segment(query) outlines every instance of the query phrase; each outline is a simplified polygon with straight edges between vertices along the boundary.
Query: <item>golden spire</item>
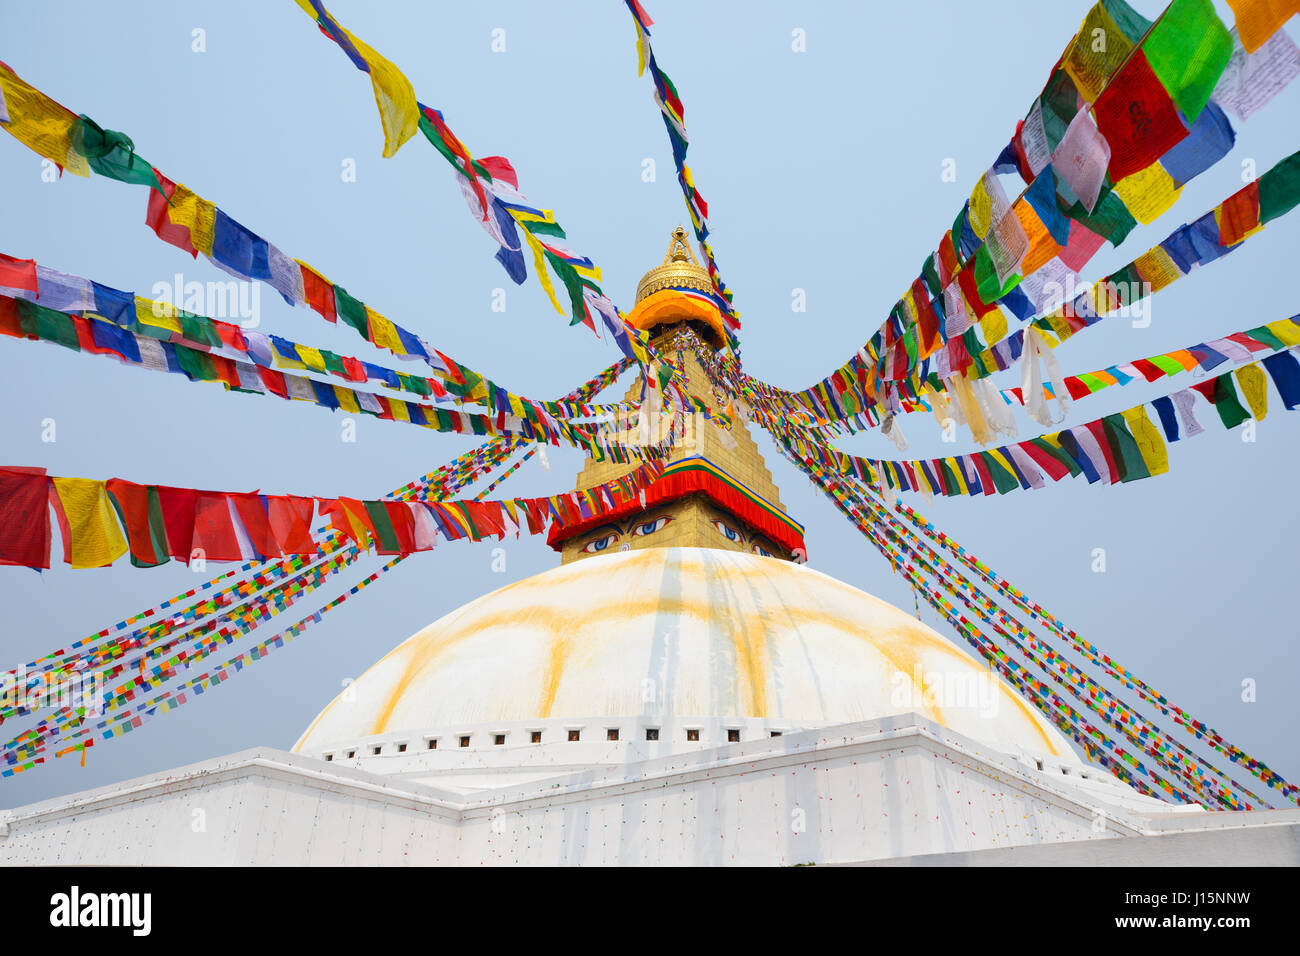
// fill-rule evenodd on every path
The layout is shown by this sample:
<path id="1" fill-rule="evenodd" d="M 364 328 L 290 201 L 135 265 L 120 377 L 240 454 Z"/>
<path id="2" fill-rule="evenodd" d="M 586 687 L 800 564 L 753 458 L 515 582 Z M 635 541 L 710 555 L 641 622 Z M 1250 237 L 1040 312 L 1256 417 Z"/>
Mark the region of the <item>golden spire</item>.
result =
<path id="1" fill-rule="evenodd" d="M 690 325 L 703 340 L 716 349 L 724 349 L 727 340 L 724 321 L 716 305 L 716 293 L 707 269 L 701 266 L 692 249 L 687 232 L 680 225 L 671 233 L 669 246 L 661 265 L 646 272 L 637 286 L 635 307 L 624 318 L 632 327 L 658 335 L 675 325 Z M 698 293 L 705 293 L 709 298 L 701 297 Z"/>
<path id="2" fill-rule="evenodd" d="M 636 293 L 636 303 L 657 292 L 670 288 L 691 288 L 710 293 L 714 291 L 708 271 L 700 265 L 691 247 L 687 233 L 679 224 L 671 234 L 669 247 L 661 265 L 648 271 L 639 282 Z"/>
<path id="3" fill-rule="evenodd" d="M 629 445 L 673 439 L 671 462 L 688 466 L 673 480 L 673 494 L 656 494 L 654 485 L 640 503 L 616 508 L 613 513 L 589 519 L 568 529 L 553 529 L 549 540 L 566 564 L 601 552 L 658 547 L 705 547 L 790 559 L 802 550 L 802 530 L 785 514 L 773 478 L 741 415 L 726 429 L 697 413 L 679 421 L 672 411 L 661 409 L 659 393 L 637 381 L 625 393 L 628 407 L 644 401 L 638 413 L 613 437 Z M 637 306 L 625 317 L 632 326 L 648 331 L 662 351 L 675 353 L 685 391 L 715 410 L 722 411 L 709 376 L 696 354 L 677 337 L 687 328 L 715 348 L 725 348 L 723 322 L 713 301 L 685 290 L 714 291 L 707 272 L 694 257 L 686 230 L 676 227 L 661 265 L 647 272 L 637 289 Z M 630 473 L 641 460 L 620 461 L 588 459 L 576 480 L 579 493 Z"/>

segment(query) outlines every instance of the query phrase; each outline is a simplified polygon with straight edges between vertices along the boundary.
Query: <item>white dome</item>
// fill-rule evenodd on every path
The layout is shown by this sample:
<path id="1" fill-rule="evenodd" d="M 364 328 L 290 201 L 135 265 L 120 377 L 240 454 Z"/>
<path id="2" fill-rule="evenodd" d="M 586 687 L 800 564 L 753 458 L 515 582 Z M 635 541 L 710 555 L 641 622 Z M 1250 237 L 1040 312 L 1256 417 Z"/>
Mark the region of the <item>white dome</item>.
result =
<path id="1" fill-rule="evenodd" d="M 1064 737 L 989 670 L 918 620 L 881 600 L 810 568 L 770 558 L 704 548 L 656 548 L 594 557 L 559 567 L 489 593 L 437 620 L 387 654 L 322 711 L 293 748 L 315 753 L 377 735 L 553 718 L 632 717 L 758 718 L 800 728 L 862 721 L 912 711 L 1001 752 L 1078 762 Z"/>

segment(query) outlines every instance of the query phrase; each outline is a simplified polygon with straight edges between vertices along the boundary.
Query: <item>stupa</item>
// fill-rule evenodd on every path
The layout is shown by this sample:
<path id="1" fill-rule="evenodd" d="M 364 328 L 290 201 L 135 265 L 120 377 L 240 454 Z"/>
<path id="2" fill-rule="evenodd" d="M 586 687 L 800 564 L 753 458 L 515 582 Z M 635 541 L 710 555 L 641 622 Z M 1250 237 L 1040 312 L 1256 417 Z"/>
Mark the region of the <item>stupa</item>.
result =
<path id="1" fill-rule="evenodd" d="M 803 527 L 787 513 L 740 408 L 728 429 L 698 418 L 674 444 L 669 466 L 640 500 L 550 533 L 560 566 L 472 600 L 393 648 L 322 710 L 289 752 L 258 749 L 8 812 L 0 820 L 0 861 L 14 863 L 629 864 L 1293 862 L 1300 817 L 1295 810 L 1213 814 L 1148 798 L 1079 759 L 1061 733 L 980 662 L 913 616 L 807 565 Z M 710 283 L 679 226 L 662 263 L 642 277 L 629 320 L 666 351 L 685 328 L 712 349 L 728 347 Z M 681 349 L 676 357 L 693 396 L 713 404 L 709 378 L 693 351 Z M 636 465 L 589 460 L 576 479 L 579 491 L 616 478 Z M 204 832 L 192 828 L 194 806 L 206 809 Z"/>

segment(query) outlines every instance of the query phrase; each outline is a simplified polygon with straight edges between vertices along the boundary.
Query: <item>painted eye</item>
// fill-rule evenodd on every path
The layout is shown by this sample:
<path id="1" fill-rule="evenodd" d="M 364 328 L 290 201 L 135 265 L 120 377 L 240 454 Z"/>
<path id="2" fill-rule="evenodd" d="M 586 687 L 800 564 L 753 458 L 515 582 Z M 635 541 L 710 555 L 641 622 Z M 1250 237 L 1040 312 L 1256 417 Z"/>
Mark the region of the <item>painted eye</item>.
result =
<path id="1" fill-rule="evenodd" d="M 633 535 L 640 536 L 644 536 L 652 534 L 663 528 L 668 523 L 672 520 L 670 516 L 663 516 L 653 520 L 641 523 L 635 526 L 632 531 Z"/>
<path id="2" fill-rule="evenodd" d="M 739 543 L 741 539 L 741 535 L 735 530 L 721 520 L 715 520 L 713 523 L 716 529 L 725 536 L 728 540 Z"/>
<path id="3" fill-rule="evenodd" d="M 618 539 L 618 535 L 612 533 L 599 538 L 595 539 L 587 543 L 581 550 L 585 553 L 597 553 L 605 550 L 613 544 Z"/>
<path id="4" fill-rule="evenodd" d="M 754 543 L 752 550 L 755 554 L 766 557 L 774 557 L 774 555 L 760 545 Z"/>

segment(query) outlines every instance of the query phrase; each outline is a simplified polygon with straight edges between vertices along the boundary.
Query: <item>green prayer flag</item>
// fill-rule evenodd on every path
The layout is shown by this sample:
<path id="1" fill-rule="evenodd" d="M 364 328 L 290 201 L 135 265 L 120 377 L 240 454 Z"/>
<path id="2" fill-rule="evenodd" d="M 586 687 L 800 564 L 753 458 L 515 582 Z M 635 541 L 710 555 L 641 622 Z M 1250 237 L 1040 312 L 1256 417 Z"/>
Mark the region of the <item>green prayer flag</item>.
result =
<path id="1" fill-rule="evenodd" d="M 177 309 L 176 316 L 180 323 L 182 336 L 190 341 L 213 348 L 220 348 L 224 344 L 212 321 L 205 317 L 182 311 Z M 159 330 L 165 333 L 160 337 L 167 341 L 166 330 Z"/>
<path id="2" fill-rule="evenodd" d="M 340 286 L 334 285 L 336 313 L 338 317 L 358 331 L 368 342 L 371 338 L 369 328 L 368 317 L 363 303 L 349 295 L 346 290 Z"/>
<path id="3" fill-rule="evenodd" d="M 1020 487 L 1019 481 L 1013 473 L 1009 471 L 990 454 L 983 451 L 974 453 L 979 455 L 984 462 L 990 475 L 993 479 L 995 488 L 998 494 L 1004 494 Z"/>
<path id="4" fill-rule="evenodd" d="M 1277 352 L 1286 349 L 1287 345 L 1265 326 L 1261 326 L 1256 328 L 1248 330 L 1245 334 L 1251 338 L 1266 345 Z"/>
<path id="5" fill-rule="evenodd" d="M 382 501 L 363 501 L 362 503 L 369 517 L 374 530 L 374 535 L 377 543 L 376 550 L 378 554 L 395 554 L 400 552 L 400 544 L 386 507 Z"/>
<path id="6" fill-rule="evenodd" d="M 1042 121 L 1050 149 L 1054 152 L 1064 137 L 1069 126 L 1078 112 L 1079 96 L 1076 85 L 1065 70 L 1058 68 L 1050 77 L 1039 99 Z"/>
<path id="7" fill-rule="evenodd" d="M 1070 217 L 1107 240 L 1113 246 L 1119 246 L 1136 226 L 1137 222 L 1108 181 L 1103 187 L 1091 213 L 1077 200 L 1066 211 Z"/>
<path id="8" fill-rule="evenodd" d="M 534 235 L 547 235 L 562 239 L 567 238 L 566 234 L 562 227 L 557 223 L 553 222 L 531 221 L 521 223 L 528 232 Z"/>
<path id="9" fill-rule="evenodd" d="M 582 281 L 575 268 L 562 258 L 546 250 L 545 255 L 553 270 L 565 286 L 570 298 L 571 312 L 571 326 L 582 322 L 586 314 L 585 305 L 582 293 Z"/>
<path id="10" fill-rule="evenodd" d="M 26 334 L 36 336 L 42 340 L 58 344 L 75 351 L 81 351 L 73 318 L 67 314 L 41 306 L 26 300 L 16 300 L 21 327 Z"/>
<path id="11" fill-rule="evenodd" d="M 1300 203 L 1300 152 L 1296 152 L 1275 165 L 1260 177 L 1258 187 L 1260 209 L 1259 218 L 1260 224 L 1265 224 L 1288 212 Z"/>
<path id="12" fill-rule="evenodd" d="M 1211 0 L 1173 0 L 1153 27 L 1140 47 L 1153 71 L 1183 115 L 1189 126 L 1196 122 L 1232 55 L 1234 46 L 1231 36 L 1216 13 Z"/>
<path id="13" fill-rule="evenodd" d="M 1111 447 L 1112 456 L 1120 473 L 1120 481 L 1125 482 L 1151 477 L 1145 462 L 1142 457 L 1136 441 L 1123 418 L 1119 413 L 1102 418 L 1103 430 Z"/>
<path id="14" fill-rule="evenodd" d="M 328 350 L 319 349 L 325 368 L 328 372 L 344 376 L 348 374 L 347 369 L 340 356 Z"/>
<path id="15" fill-rule="evenodd" d="M 218 377 L 208 353 L 182 345 L 176 343 L 174 350 L 177 362 L 183 372 L 193 381 L 213 381 Z"/>
<path id="16" fill-rule="evenodd" d="M 1225 428 L 1231 429 L 1252 417 L 1240 402 L 1233 382 L 1231 373 L 1225 373 L 1215 378 L 1214 399 L 1214 406 Z"/>
<path id="17" fill-rule="evenodd" d="M 150 186 L 167 198 L 153 166 L 135 154 L 133 141 L 124 133 L 104 129 L 82 113 L 71 132 L 71 147 L 87 158 L 90 168 L 98 174 L 126 183 Z"/>

